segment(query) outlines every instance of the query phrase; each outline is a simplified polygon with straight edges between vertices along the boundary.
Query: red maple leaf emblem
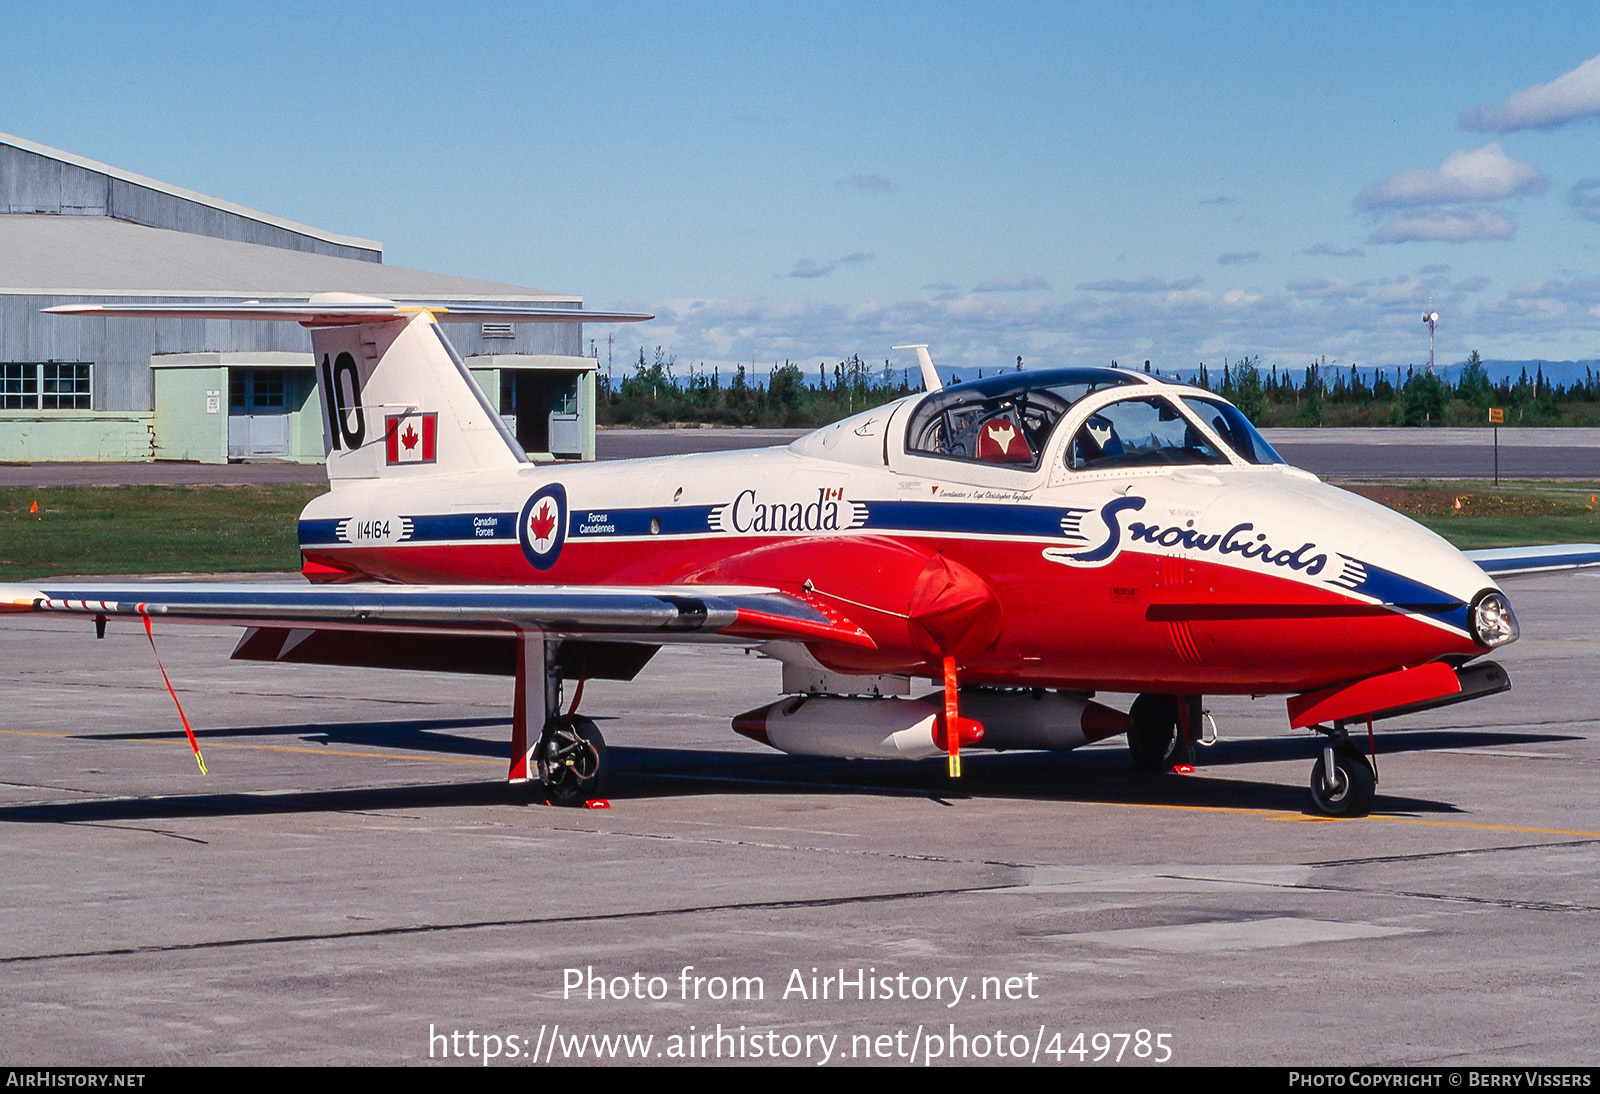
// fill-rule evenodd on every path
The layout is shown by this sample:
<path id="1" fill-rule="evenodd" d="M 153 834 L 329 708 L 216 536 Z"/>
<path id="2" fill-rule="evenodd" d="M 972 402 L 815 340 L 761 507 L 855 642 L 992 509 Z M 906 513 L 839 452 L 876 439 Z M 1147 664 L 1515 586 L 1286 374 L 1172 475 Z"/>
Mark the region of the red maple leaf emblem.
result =
<path id="1" fill-rule="evenodd" d="M 417 445 L 418 437 L 412 425 L 408 423 L 405 432 L 401 438 L 405 448 L 408 450 L 412 449 Z"/>
<path id="2" fill-rule="evenodd" d="M 556 524 L 549 500 L 545 499 L 529 521 L 529 529 L 536 541 L 542 541 L 549 538 Z"/>

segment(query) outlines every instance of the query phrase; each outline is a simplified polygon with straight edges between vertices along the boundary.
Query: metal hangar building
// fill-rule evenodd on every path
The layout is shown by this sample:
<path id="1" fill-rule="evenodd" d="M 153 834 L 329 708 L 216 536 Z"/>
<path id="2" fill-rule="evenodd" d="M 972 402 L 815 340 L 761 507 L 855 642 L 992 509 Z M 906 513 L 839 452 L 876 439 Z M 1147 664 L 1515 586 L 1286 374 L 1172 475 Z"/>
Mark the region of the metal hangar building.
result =
<path id="1" fill-rule="evenodd" d="M 314 292 L 343 291 L 404 300 L 581 308 L 581 296 L 383 265 L 382 243 L 325 231 L 184 189 L 12 136 L 0 134 L 0 461 L 92 460 L 221 462 L 253 458 L 322 462 L 322 427 L 307 333 L 296 325 L 268 322 L 79 318 L 40 314 L 56 304 L 303 300 Z M 584 356 L 581 323 L 505 324 L 450 324 L 447 335 L 533 459 L 594 459 L 595 359 Z"/>

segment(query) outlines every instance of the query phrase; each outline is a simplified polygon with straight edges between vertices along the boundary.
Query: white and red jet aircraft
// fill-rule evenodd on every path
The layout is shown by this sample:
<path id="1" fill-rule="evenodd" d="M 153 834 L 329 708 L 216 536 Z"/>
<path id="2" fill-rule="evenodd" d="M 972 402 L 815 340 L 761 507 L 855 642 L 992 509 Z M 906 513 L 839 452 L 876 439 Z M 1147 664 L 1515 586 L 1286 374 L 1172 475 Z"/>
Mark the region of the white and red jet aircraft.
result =
<path id="1" fill-rule="evenodd" d="M 562 681 L 632 677 L 666 641 L 754 644 L 784 663 L 784 699 L 734 719 L 735 730 L 786 752 L 841 757 L 947 758 L 957 776 L 961 748 L 1066 749 L 1125 732 L 1136 767 L 1161 769 L 1190 757 L 1206 694 L 1286 694 L 1290 724 L 1326 735 L 1310 779 L 1314 806 L 1329 815 L 1365 813 L 1374 797 L 1375 771 L 1346 727 L 1505 690 L 1504 670 L 1478 658 L 1518 637 L 1510 602 L 1489 575 L 1600 563 L 1600 544 L 1464 554 L 1406 518 L 1286 465 L 1234 406 L 1204 390 L 1118 369 L 1066 368 L 1011 373 L 941 389 L 925 349 L 916 347 L 928 390 L 820 429 L 783 448 L 577 465 L 530 463 L 438 327 L 439 321 L 628 321 L 649 316 L 412 305 L 327 293 L 302 304 L 73 306 L 50 311 L 85 315 L 280 319 L 310 327 L 324 417 L 330 492 L 308 504 L 298 524 L 307 585 L 55 583 L 0 588 L 0 608 L 246 625 L 234 658 L 515 675 L 511 780 L 538 778 L 555 799 L 595 797 L 606 771 L 605 746 L 593 722 L 561 706 Z M 1139 693 L 1127 714 L 1092 701 L 1095 691 Z M 943 684 L 927 698 L 908 697 L 917 677 Z"/>

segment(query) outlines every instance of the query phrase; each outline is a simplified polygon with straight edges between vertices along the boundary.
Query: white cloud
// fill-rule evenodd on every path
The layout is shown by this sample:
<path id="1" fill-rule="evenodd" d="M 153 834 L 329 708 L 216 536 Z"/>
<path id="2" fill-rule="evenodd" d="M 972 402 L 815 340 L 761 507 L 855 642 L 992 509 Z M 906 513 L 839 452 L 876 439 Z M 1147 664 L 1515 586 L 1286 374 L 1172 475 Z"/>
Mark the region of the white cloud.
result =
<path id="1" fill-rule="evenodd" d="M 1076 287 L 1084 291 L 1115 293 L 1167 293 L 1194 288 L 1200 284 L 1200 277 L 1193 277 L 1176 281 L 1166 281 L 1148 275 L 1135 280 L 1112 279 L 1082 283 Z"/>
<path id="2" fill-rule="evenodd" d="M 1304 249 L 1299 253 L 1309 256 L 1356 257 L 1363 257 L 1365 252 L 1360 248 L 1337 249 L 1326 243 L 1319 243 Z"/>
<path id="3" fill-rule="evenodd" d="M 1220 364 L 1223 357 L 1261 354 L 1263 364 L 1298 368 L 1322 355 L 1342 363 L 1403 365 L 1427 360 L 1427 331 L 1415 318 L 1424 309 L 1456 316 L 1450 330 L 1464 333 L 1471 323 L 1496 334 L 1480 344 L 1532 357 L 1522 344 L 1553 345 L 1600 329 L 1600 277 L 1524 284 L 1478 305 L 1485 284 L 1480 278 L 1456 279 L 1444 274 L 1361 280 L 1332 277 L 1297 277 L 1279 291 L 1203 288 L 1197 279 L 1092 282 L 1080 291 L 1023 293 L 926 290 L 911 299 L 851 298 L 845 301 L 689 298 L 666 302 L 636 302 L 661 316 L 635 335 L 649 349 L 661 344 L 681 362 L 720 367 L 725 374 L 741 362 L 759 376 L 784 359 L 814 366 L 860 354 L 864 359 L 917 371 L 914 359 L 889 347 L 899 344 L 927 342 L 941 368 L 962 371 L 1006 367 L 1021 354 L 1031 367 L 1149 361 L 1166 372 Z M 631 359 L 622 342 L 617 359 Z"/>
<path id="4" fill-rule="evenodd" d="M 1548 129 L 1587 117 L 1600 117 L 1600 55 L 1547 83 L 1527 88 L 1511 95 L 1497 108 L 1485 103 L 1463 111 L 1459 124 L 1466 129 L 1499 133 L 1531 128 Z"/>
<path id="5" fill-rule="evenodd" d="M 1217 261 L 1219 265 L 1241 265 L 1252 264 L 1260 261 L 1262 256 L 1257 250 L 1247 252 L 1227 252 L 1219 255 Z"/>
<path id="6" fill-rule="evenodd" d="M 1412 206 L 1493 201 L 1519 195 L 1543 193 L 1548 186 L 1548 180 L 1538 168 L 1506 156 L 1497 141 L 1472 151 L 1458 150 L 1448 155 L 1437 170 L 1406 170 L 1363 190 L 1356 198 L 1356 206 L 1367 209 L 1380 209 Z"/>
<path id="7" fill-rule="evenodd" d="M 809 279 L 825 277 L 831 274 L 836 268 L 836 263 L 820 264 L 809 258 L 802 258 L 796 262 L 794 266 L 786 276 L 792 278 Z"/>
<path id="8" fill-rule="evenodd" d="M 1036 275 L 1017 274 L 992 278 L 975 286 L 972 291 L 978 293 L 1035 291 L 1048 291 L 1050 287 L 1044 279 Z"/>
<path id="9" fill-rule="evenodd" d="M 854 252 L 826 263 L 818 263 L 808 257 L 798 260 L 788 274 L 776 276 L 801 279 L 815 279 L 829 276 L 841 265 L 853 265 L 867 263 L 873 261 L 875 256 L 871 253 Z"/>
<path id="10" fill-rule="evenodd" d="M 1544 343 L 1555 331 L 1565 333 L 1575 328 L 1593 331 L 1600 328 L 1600 277 L 1579 277 L 1565 282 L 1541 279 L 1528 280 L 1482 302 L 1477 314 L 1499 333 L 1532 332 Z"/>
<path id="11" fill-rule="evenodd" d="M 1575 183 L 1569 191 L 1568 196 L 1569 203 L 1579 214 L 1587 219 L 1600 222 L 1600 179 L 1588 178 Z"/>
<path id="12" fill-rule="evenodd" d="M 1301 277 L 1290 281 L 1286 287 L 1289 292 L 1297 297 L 1313 299 L 1323 299 L 1331 297 L 1340 297 L 1353 298 L 1365 295 L 1366 290 L 1361 286 L 1344 278 L 1329 278 Z"/>
<path id="13" fill-rule="evenodd" d="M 1510 218 L 1495 210 L 1481 208 L 1469 211 L 1433 209 L 1400 216 L 1385 223 L 1373 231 L 1369 239 L 1375 243 L 1394 243 L 1424 241 L 1463 243 L 1473 241 L 1511 239 L 1517 227 Z"/>

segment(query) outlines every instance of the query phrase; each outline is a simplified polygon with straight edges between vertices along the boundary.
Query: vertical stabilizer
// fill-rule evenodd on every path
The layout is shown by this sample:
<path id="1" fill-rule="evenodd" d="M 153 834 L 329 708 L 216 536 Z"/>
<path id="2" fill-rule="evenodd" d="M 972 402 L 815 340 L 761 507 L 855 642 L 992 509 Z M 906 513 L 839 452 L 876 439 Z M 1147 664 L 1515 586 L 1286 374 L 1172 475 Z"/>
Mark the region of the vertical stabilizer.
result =
<path id="1" fill-rule="evenodd" d="M 316 328 L 312 337 L 330 483 L 383 476 L 418 477 L 510 468 L 528 459 L 429 312 L 420 311 L 403 320 Z"/>

